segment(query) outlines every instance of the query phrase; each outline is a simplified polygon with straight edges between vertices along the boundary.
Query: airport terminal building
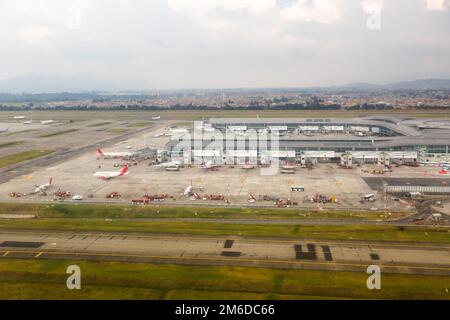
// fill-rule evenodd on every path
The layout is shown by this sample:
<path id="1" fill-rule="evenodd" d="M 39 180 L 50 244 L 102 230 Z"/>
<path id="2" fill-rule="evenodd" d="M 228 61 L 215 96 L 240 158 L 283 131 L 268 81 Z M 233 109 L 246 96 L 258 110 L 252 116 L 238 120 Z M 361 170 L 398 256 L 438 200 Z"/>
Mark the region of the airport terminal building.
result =
<path id="1" fill-rule="evenodd" d="M 450 131 L 450 121 L 384 117 L 381 116 L 351 119 L 306 119 L 284 118 L 214 118 L 207 122 L 196 122 L 193 129 L 187 132 L 172 135 L 168 148 L 172 158 L 183 159 L 184 163 L 200 162 L 212 159 L 215 163 L 240 164 L 249 161 L 256 164 L 265 164 L 274 158 L 301 163 L 312 162 L 340 162 L 345 165 L 350 162 L 387 164 L 424 161 L 431 158 L 435 161 L 449 161 Z"/>

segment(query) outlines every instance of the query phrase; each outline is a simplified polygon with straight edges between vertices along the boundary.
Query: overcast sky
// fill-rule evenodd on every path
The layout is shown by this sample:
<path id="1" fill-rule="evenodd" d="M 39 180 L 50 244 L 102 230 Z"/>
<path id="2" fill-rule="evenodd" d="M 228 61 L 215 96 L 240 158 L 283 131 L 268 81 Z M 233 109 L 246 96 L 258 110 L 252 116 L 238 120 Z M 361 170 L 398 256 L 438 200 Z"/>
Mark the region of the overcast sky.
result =
<path id="1" fill-rule="evenodd" d="M 0 79 L 26 74 L 87 75 L 91 77 L 126 84 L 126 88 L 147 89 L 242 87 L 293 87 L 316 86 L 362 82 L 384 83 L 425 78 L 450 78 L 450 0 L 200 0 L 16 0 L 12 1 L 2 0 L 0 4 Z"/>

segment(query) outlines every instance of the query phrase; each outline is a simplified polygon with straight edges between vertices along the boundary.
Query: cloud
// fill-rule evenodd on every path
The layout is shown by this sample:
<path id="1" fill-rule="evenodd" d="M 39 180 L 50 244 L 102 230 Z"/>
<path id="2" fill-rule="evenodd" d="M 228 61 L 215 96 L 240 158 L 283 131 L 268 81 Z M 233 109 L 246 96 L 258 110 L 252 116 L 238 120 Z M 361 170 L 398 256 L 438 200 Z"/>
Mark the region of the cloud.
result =
<path id="1" fill-rule="evenodd" d="M 340 18 L 339 8 L 337 4 L 338 1 L 324 0 L 314 0 L 310 1 L 304 0 L 298 0 L 296 4 L 289 6 L 284 7 L 281 11 L 281 15 L 286 19 L 292 21 L 314 23 L 330 24 L 331 23 L 337 22 Z"/>
<path id="2" fill-rule="evenodd" d="M 168 0 L 168 4 L 171 9 L 179 14 L 191 19 L 204 28 L 211 31 L 229 33 L 235 31 L 242 31 L 242 29 L 258 22 L 258 27 L 281 28 L 292 22 L 300 22 L 328 24 L 338 21 L 340 17 L 338 4 L 341 1 L 323 0 L 213 0 Z"/>
<path id="3" fill-rule="evenodd" d="M 260 12 L 268 9 L 275 6 L 275 0 L 213 0 L 215 1 L 207 0 L 168 0 L 168 5 L 173 9 L 181 13 L 187 14 L 198 15 L 203 15 L 218 9 L 219 8 L 235 11 L 238 10 L 247 10 L 253 12 Z"/>
<path id="4" fill-rule="evenodd" d="M 53 33 L 47 26 L 39 25 L 34 25 L 24 29 L 19 32 L 19 36 L 23 41 L 33 43 L 37 43 L 42 41 L 46 38 L 47 38 Z"/>
<path id="5" fill-rule="evenodd" d="M 450 6 L 450 0 L 425 0 L 427 10 L 436 11 L 443 11 L 447 10 Z"/>
<path id="6" fill-rule="evenodd" d="M 168 5 L 171 10 L 195 23 L 202 28 L 206 32 L 215 37 L 239 32 L 242 30 L 242 25 L 271 11 L 275 6 L 274 0 L 217 0 L 213 1 L 209 0 L 168 0 Z"/>

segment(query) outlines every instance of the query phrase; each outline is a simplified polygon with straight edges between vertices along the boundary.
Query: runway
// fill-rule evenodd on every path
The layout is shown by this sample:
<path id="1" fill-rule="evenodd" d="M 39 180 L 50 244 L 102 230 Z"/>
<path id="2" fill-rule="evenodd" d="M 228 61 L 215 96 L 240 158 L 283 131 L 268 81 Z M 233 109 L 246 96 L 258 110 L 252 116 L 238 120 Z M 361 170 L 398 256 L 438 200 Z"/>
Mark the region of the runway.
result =
<path id="1" fill-rule="evenodd" d="M 139 262 L 216 265 L 255 266 L 261 267 L 350 271 L 365 271 L 369 265 L 379 265 L 383 272 L 396 273 L 450 275 L 450 244 L 392 243 L 357 241 L 336 241 L 305 239 L 271 239 L 239 237 L 202 236 L 187 236 L 105 233 L 61 232 L 44 232 L 0 230 L 0 260 L 12 258 L 39 259 L 58 259 L 83 260 Z"/>

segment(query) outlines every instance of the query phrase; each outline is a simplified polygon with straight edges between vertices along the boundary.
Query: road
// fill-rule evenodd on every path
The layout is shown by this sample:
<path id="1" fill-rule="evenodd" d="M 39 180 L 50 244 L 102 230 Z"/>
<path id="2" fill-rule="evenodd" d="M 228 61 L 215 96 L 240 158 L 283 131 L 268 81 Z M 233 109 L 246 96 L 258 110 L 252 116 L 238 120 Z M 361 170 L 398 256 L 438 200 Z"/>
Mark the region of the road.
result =
<path id="1" fill-rule="evenodd" d="M 49 232 L 0 230 L 0 259 L 18 258 L 33 259 L 56 259 L 114 261 L 216 265 L 252 266 L 279 268 L 328 270 L 365 272 L 369 265 L 379 265 L 383 272 L 396 273 L 450 275 L 450 245 L 444 244 L 404 243 L 365 241 L 357 241 L 274 239 L 268 239 L 241 237 L 157 235 L 145 234 L 68 232 Z"/>

